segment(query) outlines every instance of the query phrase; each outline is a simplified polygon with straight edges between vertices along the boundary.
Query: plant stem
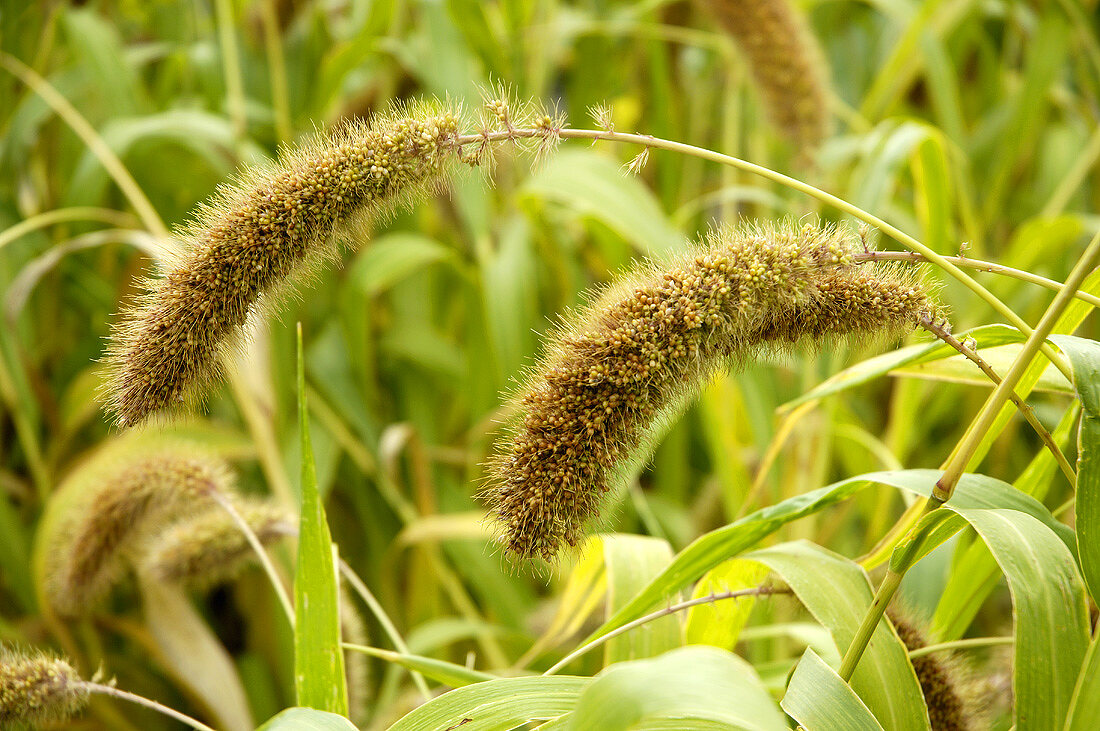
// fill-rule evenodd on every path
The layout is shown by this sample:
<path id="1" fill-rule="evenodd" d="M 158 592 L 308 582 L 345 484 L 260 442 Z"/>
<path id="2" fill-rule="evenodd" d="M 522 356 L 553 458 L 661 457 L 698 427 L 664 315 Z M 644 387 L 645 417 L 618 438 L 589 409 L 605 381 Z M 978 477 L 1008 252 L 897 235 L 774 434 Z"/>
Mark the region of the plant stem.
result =
<path id="1" fill-rule="evenodd" d="M 112 686 L 94 682 L 84 681 L 82 686 L 91 693 L 96 693 L 129 701 L 160 713 L 183 723 L 198 731 L 214 731 L 216 730 L 189 716 L 158 702 L 133 693 L 121 690 Z"/>
<path id="2" fill-rule="evenodd" d="M 1068 277 L 1065 285 L 1051 303 L 1004 377 L 991 394 L 944 466 L 944 473 L 937 482 L 920 515 L 910 539 L 897 549 L 902 552 L 891 561 L 891 566 L 876 593 L 873 601 L 864 617 L 855 637 L 845 653 L 839 674 L 847 682 L 852 674 L 885 610 L 896 592 L 906 571 L 911 567 L 915 554 L 931 524 L 921 524 L 920 519 L 939 508 L 950 498 L 958 482 L 992 424 L 1039 350 L 1039 345 L 1051 332 L 1077 290 L 1100 258 L 1100 232 L 1092 240 Z"/>
<path id="3" fill-rule="evenodd" d="M 997 263 L 961 256 L 955 257 L 945 256 L 944 259 L 960 267 L 991 273 L 999 274 L 1043 287 L 1055 291 L 1060 291 L 1064 284 L 1051 279 Z M 928 261 L 923 255 L 915 252 L 871 251 L 853 256 L 856 261 L 893 261 L 916 262 Z M 1075 294 L 1076 297 L 1096 307 L 1100 307 L 1100 298 L 1090 293 L 1078 290 Z"/>
<path id="4" fill-rule="evenodd" d="M 296 619 L 293 605 L 278 573 L 267 552 L 251 527 L 228 498 L 215 490 L 211 496 L 229 515 L 251 546 L 269 579 L 291 627 L 295 626 Z"/>
<path id="5" fill-rule="evenodd" d="M 339 559 L 339 570 L 347 581 L 370 609 L 396 649 L 403 654 L 408 655 L 412 653 L 383 607 L 364 582 L 344 559 Z M 410 670 L 412 678 L 426 703 L 431 697 L 430 691 L 423 677 L 418 671 Z"/>
<path id="6" fill-rule="evenodd" d="M 930 645 L 913 650 L 908 653 L 911 660 L 937 652 L 976 647 L 987 647 L 1013 644 L 1016 639 L 1012 636 L 998 636 L 996 637 L 970 638 Z"/>
<path id="7" fill-rule="evenodd" d="M 1074 469 L 1047 429 L 1039 421 L 1031 407 L 1013 391 L 1010 391 L 1008 397 L 1040 438 L 1053 457 L 1073 489 L 1076 490 L 1077 475 Z M 941 324 L 926 316 L 920 321 L 923 327 L 975 364 L 996 386 L 1003 380 L 981 356 L 970 347 L 960 341 Z"/>
<path id="8" fill-rule="evenodd" d="M 644 624 L 692 607 L 727 599 L 733 599 L 749 596 L 761 596 L 789 593 L 789 589 L 759 586 L 747 589 L 714 593 L 675 604 L 649 614 L 621 626 L 571 652 L 543 673 L 543 677 L 553 675 L 573 661 L 610 640 Z"/>
<path id="9" fill-rule="evenodd" d="M 810 196 L 879 229 L 905 246 L 941 268 L 973 292 L 1009 322 L 1026 335 L 1032 334 L 1032 328 L 1010 308 L 951 261 L 889 223 L 830 193 L 791 177 L 745 160 L 688 144 L 639 134 L 609 131 L 562 128 L 553 131 L 559 138 L 615 141 L 675 152 L 730 166 L 752 173 Z M 459 148 L 468 144 L 482 144 L 493 141 L 532 138 L 546 138 L 548 130 L 533 128 L 510 128 L 510 129 L 460 136 L 453 141 Z M 1040 342 L 1040 350 L 1068 379 L 1072 379 L 1072 370 L 1067 360 L 1048 345 Z"/>

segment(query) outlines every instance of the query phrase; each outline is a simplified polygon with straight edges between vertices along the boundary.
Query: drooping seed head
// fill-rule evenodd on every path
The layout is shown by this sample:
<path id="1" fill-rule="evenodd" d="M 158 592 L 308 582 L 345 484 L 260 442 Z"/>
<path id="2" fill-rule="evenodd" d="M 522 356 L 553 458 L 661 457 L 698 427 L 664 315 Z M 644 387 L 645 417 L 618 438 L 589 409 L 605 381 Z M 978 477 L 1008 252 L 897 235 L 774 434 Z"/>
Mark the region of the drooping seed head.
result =
<path id="1" fill-rule="evenodd" d="M 204 588 L 233 579 L 251 561 L 256 559 L 253 548 L 238 525 L 221 505 L 215 506 L 172 523 L 149 537 L 141 551 L 141 568 L 143 573 L 160 581 L 178 583 L 197 588 Z M 270 545 L 295 531 L 296 522 L 293 516 L 269 501 L 243 498 L 234 501 L 236 509 L 263 546 Z"/>
<path id="2" fill-rule="evenodd" d="M 117 580 L 131 558 L 130 551 L 146 537 L 149 530 L 182 509 L 207 509 L 215 492 L 226 494 L 233 490 L 232 473 L 221 460 L 192 445 L 165 443 L 152 445 L 138 441 L 149 449 L 135 449 L 128 445 L 116 445 L 78 468 L 53 497 L 37 538 L 45 601 L 62 617 L 82 616 L 91 610 Z"/>
<path id="3" fill-rule="evenodd" d="M 973 714 L 969 710 L 963 681 L 958 676 L 957 668 L 940 654 L 929 654 L 913 658 L 911 662 L 922 690 L 929 716 L 932 731 L 965 731 L 973 727 L 969 720 Z M 927 646 L 927 639 L 915 621 L 904 612 L 892 607 L 887 614 L 899 637 L 909 651 Z"/>
<path id="4" fill-rule="evenodd" d="M 733 37 L 745 58 L 770 119 L 804 156 L 813 152 L 825 138 L 829 125 L 827 69 L 824 58 L 805 20 L 789 0 L 696 0 Z"/>
<path id="5" fill-rule="evenodd" d="M 518 416 L 490 464 L 483 496 L 501 530 L 507 550 L 516 557 L 552 559 L 564 545 L 575 545 L 606 493 L 646 456 L 647 437 L 662 417 L 672 414 L 716 371 L 741 364 L 764 348 L 785 348 L 835 339 L 895 336 L 914 326 L 920 314 L 934 308 L 924 290 L 897 269 L 853 264 L 859 241 L 845 231 L 818 227 L 728 228 L 710 235 L 708 241 L 669 265 L 652 264 L 609 288 L 584 310 L 567 318 L 546 347 L 546 356 L 530 373 L 514 400 Z"/>
<path id="6" fill-rule="evenodd" d="M 110 376 L 104 395 L 118 426 L 131 426 L 199 395 L 219 374 L 219 355 L 240 342 L 242 328 L 257 309 L 275 302 L 322 261 L 337 256 L 338 242 L 354 227 L 388 214 L 397 206 L 440 185 L 459 152 L 453 144 L 460 128 L 458 109 L 422 105 L 396 111 L 369 124 L 355 121 L 330 136 L 321 137 L 283 154 L 277 164 L 246 171 L 239 183 L 221 188 L 212 200 L 198 208 L 191 223 L 181 234 L 182 250 L 158 277 L 147 281 L 147 293 L 123 314 L 121 323 L 114 327 L 107 354 Z"/>
<path id="7" fill-rule="evenodd" d="M 0 649 L 0 726 L 6 727 L 10 724 L 24 723 L 33 724 L 61 723 L 81 712 L 87 704 L 89 693 L 83 681 L 67 661 L 41 653 L 27 653 L 5 647 Z"/>

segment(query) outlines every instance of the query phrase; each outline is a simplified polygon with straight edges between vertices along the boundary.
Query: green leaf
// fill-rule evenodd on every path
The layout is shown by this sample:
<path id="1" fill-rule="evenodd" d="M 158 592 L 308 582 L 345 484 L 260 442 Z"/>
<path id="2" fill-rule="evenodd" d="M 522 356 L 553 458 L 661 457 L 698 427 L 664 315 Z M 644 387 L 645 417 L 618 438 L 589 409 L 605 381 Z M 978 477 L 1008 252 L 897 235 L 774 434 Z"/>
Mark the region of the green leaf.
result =
<path id="1" fill-rule="evenodd" d="M 352 644 L 344 644 L 347 650 L 358 652 L 396 664 L 423 675 L 443 684 L 456 688 L 495 679 L 494 675 L 474 670 L 458 664 L 419 655 L 401 653 L 378 648 Z"/>
<path id="2" fill-rule="evenodd" d="M 257 731 L 355 731 L 356 727 L 347 719 L 339 715 L 310 708 L 295 707 L 284 710 L 258 728 Z"/>
<path id="3" fill-rule="evenodd" d="M 963 516 L 984 540 L 1005 575 L 1012 595 L 1016 626 L 1015 665 L 1014 670 L 1015 720 L 1017 729 L 1062 729 L 1089 642 L 1089 617 L 1084 585 L 1072 555 L 1062 540 L 1038 519 L 1017 510 L 997 508 L 981 509 L 958 507 L 953 500 L 945 505 Z"/>
<path id="4" fill-rule="evenodd" d="M 298 704 L 347 716 L 348 712 L 347 692 L 341 645 L 338 588 L 333 546 L 318 488 L 310 438 L 305 391 L 304 362 L 301 325 L 297 333 L 298 364 L 297 369 L 300 443 L 302 465 L 301 480 L 302 501 L 296 574 L 294 583 L 296 621 L 294 635 L 295 659 L 295 686 Z"/>
<path id="5" fill-rule="evenodd" d="M 147 577 L 139 577 L 138 585 L 141 595 L 145 624 L 166 670 L 181 685 L 197 697 L 213 713 L 219 727 L 232 731 L 245 731 L 254 725 L 245 692 L 233 660 L 221 642 L 197 612 L 182 589 L 175 585 L 158 582 Z"/>
<path id="6" fill-rule="evenodd" d="M 832 731 L 837 728 L 851 731 L 882 731 L 882 727 L 872 713 L 846 682 L 811 649 L 806 649 L 792 676 L 786 693 L 780 703 L 781 707 L 807 731 Z"/>
<path id="7" fill-rule="evenodd" d="M 794 497 L 760 510 L 734 523 L 701 536 L 677 555 L 666 569 L 584 641 L 589 642 L 626 623 L 642 616 L 673 593 L 681 590 L 724 561 L 736 556 L 791 521 L 810 515 L 839 502 L 876 483 L 887 485 L 926 497 L 943 472 L 932 470 L 901 470 L 869 473 L 853 477 Z M 1023 511 L 1042 521 L 1055 531 L 1063 541 L 1072 544 L 1074 540 L 1073 531 L 1053 519 L 1042 503 L 987 475 L 963 474 L 951 503 L 965 507 L 1007 507 Z"/>
<path id="8" fill-rule="evenodd" d="M 786 731 L 786 722 L 750 664 L 731 653 L 712 647 L 694 646 L 674 650 L 657 658 L 615 664 L 599 674 L 582 692 L 572 713 L 555 726 L 565 729 L 613 731 L 642 728 L 668 727 L 661 722 L 675 722 L 674 728 L 769 729 Z"/>
<path id="9" fill-rule="evenodd" d="M 1082 406 L 1082 415 L 1078 438 L 1077 486 L 1075 508 L 1075 523 L 1081 570 L 1092 597 L 1100 601 L 1100 462 L 1100 390 L 1100 343 L 1069 335 L 1055 335 L 1050 338 L 1068 357 L 1073 367 L 1075 387 Z"/>
<path id="10" fill-rule="evenodd" d="M 867 359 L 835 374 L 814 388 L 779 407 L 785 412 L 803 403 L 820 399 L 855 387 L 887 374 L 896 369 L 944 359 L 955 356 L 958 352 L 940 340 L 929 343 L 910 346 Z M 1005 325 L 995 324 L 978 327 L 959 335 L 960 339 L 971 336 L 979 344 L 979 350 L 1012 343 L 1021 343 L 1026 339 L 1017 329 Z"/>
<path id="11" fill-rule="evenodd" d="M 456 259 L 454 251 L 435 240 L 419 234 L 406 232 L 394 232 L 375 239 L 366 247 L 349 268 L 348 280 L 369 296 L 375 296 L 417 271 L 438 262 Z"/>
<path id="12" fill-rule="evenodd" d="M 949 641 L 961 638 L 977 614 L 983 602 L 998 584 L 1002 573 L 983 541 L 972 541 L 961 556 L 956 557 L 953 569 L 942 592 L 931 621 L 931 635 L 941 641 Z M 1016 480 L 1013 486 L 1019 491 L 1040 500 L 1047 494 L 1058 466 L 1048 450 L 1040 448 L 1032 461 Z M 1065 444 L 1076 423 L 1079 408 L 1072 407 L 1066 411 L 1052 435 L 1057 444 Z"/>
<path id="13" fill-rule="evenodd" d="M 741 631 L 749 618 L 756 603 L 756 597 L 746 596 L 733 600 L 724 600 L 694 607 L 689 610 L 685 630 L 687 644 L 702 644 L 733 650 L 737 643 Z M 719 592 L 733 591 L 758 586 L 767 574 L 767 569 L 758 562 L 734 559 L 725 562 L 705 575 L 695 586 L 692 598 L 699 598 Z"/>
<path id="14" fill-rule="evenodd" d="M 390 731 L 437 731 L 450 728 L 459 728 L 463 731 L 508 731 L 531 721 L 552 719 L 570 711 L 590 678 L 563 676 L 539 677 L 525 678 L 502 678 L 456 689 L 435 698 L 412 711 L 390 727 Z"/>
<path id="15" fill-rule="evenodd" d="M 607 580 L 607 615 L 610 616 L 640 591 L 667 566 L 674 554 L 666 540 L 645 536 L 612 534 L 602 536 Z M 648 623 L 635 631 L 610 640 L 605 647 L 605 664 L 610 665 L 617 662 L 657 656 L 682 644 L 682 631 L 678 616 L 670 615 Z"/>
<path id="16" fill-rule="evenodd" d="M 808 542 L 799 541 L 748 553 L 744 558 L 762 563 L 782 577 L 814 617 L 831 632 L 839 650 L 843 652 L 851 643 L 872 601 L 871 585 L 864 571 L 852 561 Z M 903 643 L 886 623 L 879 623 L 851 680 L 851 686 L 883 726 L 894 731 L 912 730 L 927 731 L 928 723 L 922 693 Z"/>
<path id="17" fill-rule="evenodd" d="M 640 253 L 651 257 L 683 246 L 683 237 L 673 228 L 651 192 L 635 178 L 627 176 L 609 157 L 590 150 L 565 149 L 558 152 L 549 160 L 544 168 L 529 180 L 523 189 L 529 197 L 561 203 L 574 210 L 599 221 L 635 246 Z"/>
<path id="18" fill-rule="evenodd" d="M 1090 644 L 1077 681 L 1065 727 L 1067 731 L 1090 731 L 1095 728 L 1096 722 L 1100 715 L 1100 634 L 1098 634 Z"/>

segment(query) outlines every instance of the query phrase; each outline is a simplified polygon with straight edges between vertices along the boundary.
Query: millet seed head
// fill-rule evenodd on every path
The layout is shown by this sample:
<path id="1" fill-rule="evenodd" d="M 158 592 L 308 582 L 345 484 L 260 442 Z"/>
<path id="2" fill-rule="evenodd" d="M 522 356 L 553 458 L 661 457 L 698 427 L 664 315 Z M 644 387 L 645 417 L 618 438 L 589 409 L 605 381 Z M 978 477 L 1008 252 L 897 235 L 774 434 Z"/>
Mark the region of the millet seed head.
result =
<path id="1" fill-rule="evenodd" d="M 191 223 L 181 234 L 181 251 L 159 276 L 146 281 L 146 293 L 127 309 L 113 331 L 106 358 L 111 374 L 104 390 L 107 407 L 119 426 L 131 426 L 195 398 L 219 376 L 219 355 L 239 343 L 245 322 L 261 307 L 272 305 L 323 261 L 337 257 L 338 243 L 352 227 L 385 216 L 396 207 L 440 186 L 459 153 L 453 142 L 461 129 L 458 108 L 435 105 L 417 105 L 395 111 L 370 123 L 353 122 L 329 136 L 318 137 L 296 149 L 284 151 L 277 164 L 248 170 L 237 184 L 222 187 L 210 201 L 198 207 Z"/>
<path id="2" fill-rule="evenodd" d="M 193 588 L 205 588 L 231 580 L 251 561 L 256 559 L 253 548 L 232 516 L 220 504 L 176 521 L 149 536 L 141 550 L 141 572 L 162 582 L 180 583 Z M 233 501 L 235 509 L 252 530 L 262 545 L 269 545 L 296 531 L 296 521 L 293 515 L 268 500 L 249 498 L 238 498 Z"/>
<path id="3" fill-rule="evenodd" d="M 734 39 L 746 60 L 769 117 L 801 154 L 804 160 L 821 144 L 828 132 L 828 72 L 824 57 L 804 18 L 789 0 L 697 0 L 697 4 L 704 8 Z"/>
<path id="4" fill-rule="evenodd" d="M 911 661 L 922 690 L 929 716 L 932 731 L 964 731 L 974 727 L 969 720 L 974 715 L 968 706 L 966 695 L 966 683 L 960 679 L 957 667 L 940 653 L 919 656 Z M 909 651 L 927 646 L 927 639 L 915 620 L 902 610 L 891 608 L 886 612 L 899 637 Z"/>
<path id="5" fill-rule="evenodd" d="M 819 345 L 831 339 L 895 337 L 914 326 L 920 314 L 934 308 L 923 288 L 896 269 L 854 264 L 854 256 L 863 246 L 847 231 L 815 226 L 772 225 L 722 229 L 672 264 L 651 264 L 607 289 L 586 308 L 568 317 L 547 344 L 545 357 L 529 374 L 514 400 L 518 415 L 489 465 L 482 495 L 499 527 L 506 550 L 515 557 L 551 559 L 565 546 L 574 546 L 597 511 L 605 493 L 617 486 L 629 468 L 647 457 L 648 439 L 656 424 L 677 410 L 714 372 L 742 364 L 763 348 L 784 349 L 803 344 Z"/>
<path id="6" fill-rule="evenodd" d="M 22 652 L 4 646 L 0 651 L 0 726 L 7 728 L 8 724 L 25 723 L 32 724 L 61 723 L 81 712 L 87 704 L 89 694 L 85 684 L 70 664 L 64 660 L 41 653 Z"/>
<path id="7" fill-rule="evenodd" d="M 45 602 L 62 618 L 87 615 L 111 588 L 132 559 L 132 552 L 153 530 L 182 511 L 209 508 L 215 493 L 225 495 L 233 492 L 233 475 L 223 461 L 192 444 L 123 439 L 81 465 L 52 497 L 36 539 L 36 551 Z"/>

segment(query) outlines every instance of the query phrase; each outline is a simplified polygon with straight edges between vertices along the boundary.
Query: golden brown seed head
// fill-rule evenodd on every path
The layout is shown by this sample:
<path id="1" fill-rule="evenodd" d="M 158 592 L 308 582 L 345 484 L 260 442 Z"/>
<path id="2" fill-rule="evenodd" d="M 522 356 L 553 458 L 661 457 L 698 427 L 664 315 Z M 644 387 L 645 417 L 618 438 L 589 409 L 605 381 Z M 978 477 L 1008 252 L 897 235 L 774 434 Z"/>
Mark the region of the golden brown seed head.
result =
<path id="1" fill-rule="evenodd" d="M 79 712 L 87 705 L 88 692 L 83 682 L 69 663 L 61 659 L 38 653 L 33 654 L 2 648 L 0 652 L 0 726 L 19 723 L 39 724 L 64 722 Z"/>
<path id="2" fill-rule="evenodd" d="M 164 444 L 147 452 L 132 451 L 96 461 L 80 468 L 52 499 L 49 518 L 42 529 L 40 554 L 44 556 L 45 599 L 60 616 L 80 616 L 89 613 L 117 580 L 129 560 L 131 551 L 145 538 L 149 530 L 182 508 L 209 507 L 212 492 L 227 493 L 232 490 L 232 474 L 221 460 L 188 446 Z"/>
<path id="3" fill-rule="evenodd" d="M 820 344 L 829 338 L 895 336 L 914 326 L 920 313 L 933 309 L 924 291 L 895 269 L 852 264 L 859 242 L 845 232 L 829 228 L 774 226 L 723 230 L 667 267 L 652 265 L 607 290 L 587 308 L 568 319 L 548 344 L 543 362 L 531 371 L 515 400 L 519 415 L 490 464 L 483 496 L 500 527 L 507 550 L 516 557 L 552 559 L 563 546 L 576 544 L 586 523 L 595 516 L 604 493 L 616 486 L 627 467 L 640 461 L 647 436 L 661 417 L 674 411 L 715 371 L 744 362 L 763 347 L 785 348 L 800 343 Z"/>
<path id="4" fill-rule="evenodd" d="M 912 664 L 924 696 L 932 731 L 965 731 L 971 727 L 967 705 L 959 679 L 955 677 L 954 668 L 939 655 L 929 654 L 912 659 Z M 911 651 L 927 646 L 927 641 L 923 633 L 913 620 L 897 609 L 892 608 L 886 613 L 906 648 Z"/>
<path id="5" fill-rule="evenodd" d="M 218 377 L 220 353 L 239 341 L 243 326 L 258 307 L 271 302 L 321 262 L 337 254 L 337 241 L 350 224 L 375 219 L 441 183 L 449 163 L 458 158 L 453 142 L 460 129 L 456 110 L 408 109 L 370 124 L 356 122 L 332 135 L 283 154 L 277 166 L 249 171 L 239 185 L 223 187 L 210 202 L 199 207 L 192 223 L 182 234 L 183 252 L 159 277 L 148 282 L 148 292 L 124 314 L 122 322 L 114 328 L 107 356 L 111 376 L 105 390 L 108 407 L 119 426 L 130 426 L 191 399 Z"/>
<path id="6" fill-rule="evenodd" d="M 770 119 L 804 156 L 813 152 L 826 137 L 829 123 L 827 69 L 823 56 L 803 17 L 789 0 L 696 0 L 735 39 L 747 62 Z"/>
<path id="7" fill-rule="evenodd" d="M 142 550 L 142 572 L 160 581 L 180 583 L 193 587 L 201 588 L 231 580 L 251 561 L 256 558 L 252 547 L 237 524 L 222 506 L 217 505 L 175 522 L 151 536 Z M 263 545 L 269 545 L 294 532 L 296 523 L 293 516 L 269 501 L 253 499 L 234 500 L 236 509 Z"/>

